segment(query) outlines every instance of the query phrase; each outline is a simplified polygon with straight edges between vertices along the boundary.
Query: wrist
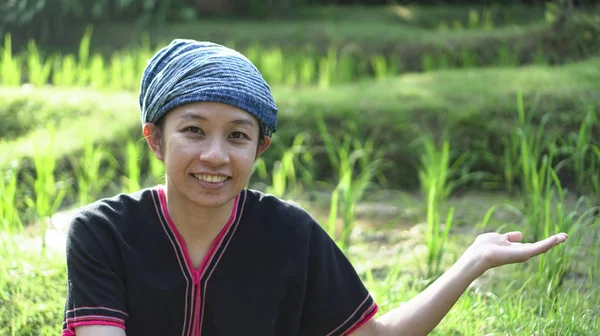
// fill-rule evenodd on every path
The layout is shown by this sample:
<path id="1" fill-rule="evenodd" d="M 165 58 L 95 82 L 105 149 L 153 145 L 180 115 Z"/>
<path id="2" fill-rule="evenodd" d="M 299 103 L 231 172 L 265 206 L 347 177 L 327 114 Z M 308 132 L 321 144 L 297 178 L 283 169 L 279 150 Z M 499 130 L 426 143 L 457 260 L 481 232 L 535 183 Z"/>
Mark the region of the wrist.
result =
<path id="1" fill-rule="evenodd" d="M 469 281 L 473 281 L 486 272 L 489 268 L 486 263 L 484 258 L 481 253 L 472 248 L 468 248 L 458 260 L 456 264 L 458 272 L 469 279 Z"/>

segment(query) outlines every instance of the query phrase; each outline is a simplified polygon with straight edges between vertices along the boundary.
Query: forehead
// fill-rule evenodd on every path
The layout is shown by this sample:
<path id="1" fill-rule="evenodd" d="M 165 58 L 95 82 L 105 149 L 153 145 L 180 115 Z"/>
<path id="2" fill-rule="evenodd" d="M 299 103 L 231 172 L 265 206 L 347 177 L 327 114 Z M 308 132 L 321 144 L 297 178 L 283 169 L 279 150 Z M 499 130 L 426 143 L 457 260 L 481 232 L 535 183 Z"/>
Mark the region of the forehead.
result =
<path id="1" fill-rule="evenodd" d="M 231 105 L 213 102 L 200 102 L 196 103 L 186 104 L 173 109 L 167 115 L 166 122 L 177 123 L 189 120 L 204 121 L 214 123 L 227 123 L 246 124 L 253 127 L 258 127 L 259 122 L 253 115 L 237 107 Z"/>

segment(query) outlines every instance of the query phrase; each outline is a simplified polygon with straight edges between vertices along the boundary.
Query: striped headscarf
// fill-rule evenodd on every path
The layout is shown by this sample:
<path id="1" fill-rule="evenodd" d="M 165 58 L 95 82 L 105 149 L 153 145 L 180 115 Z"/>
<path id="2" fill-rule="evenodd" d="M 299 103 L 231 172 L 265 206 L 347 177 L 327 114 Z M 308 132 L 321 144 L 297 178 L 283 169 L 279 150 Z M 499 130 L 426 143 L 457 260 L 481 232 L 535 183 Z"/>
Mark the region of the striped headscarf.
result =
<path id="1" fill-rule="evenodd" d="M 244 56 L 236 51 L 215 43 L 181 39 L 175 39 L 167 46 L 158 51 L 149 62 L 143 74 L 141 85 L 139 100 L 142 124 L 149 122 L 155 123 L 169 111 L 179 106 L 191 103 L 202 102 L 218 102 L 234 106 L 246 111 L 254 116 L 259 120 L 264 134 L 270 136 L 275 132 L 277 124 L 277 109 L 269 87 L 256 67 Z"/>

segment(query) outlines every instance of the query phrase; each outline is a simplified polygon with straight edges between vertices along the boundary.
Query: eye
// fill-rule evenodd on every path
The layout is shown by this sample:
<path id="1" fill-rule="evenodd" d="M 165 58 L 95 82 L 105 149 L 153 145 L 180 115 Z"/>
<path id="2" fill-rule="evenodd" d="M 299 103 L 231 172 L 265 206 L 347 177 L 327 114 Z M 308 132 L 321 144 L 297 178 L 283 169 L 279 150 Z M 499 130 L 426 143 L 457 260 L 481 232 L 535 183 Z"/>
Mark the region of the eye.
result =
<path id="1" fill-rule="evenodd" d="M 184 132 L 189 132 L 202 134 L 203 132 L 199 127 L 195 126 L 189 126 L 183 129 Z"/>
<path id="2" fill-rule="evenodd" d="M 249 140 L 250 138 L 244 133 L 239 131 L 235 131 L 231 133 L 230 137 L 237 140 L 247 139 Z"/>

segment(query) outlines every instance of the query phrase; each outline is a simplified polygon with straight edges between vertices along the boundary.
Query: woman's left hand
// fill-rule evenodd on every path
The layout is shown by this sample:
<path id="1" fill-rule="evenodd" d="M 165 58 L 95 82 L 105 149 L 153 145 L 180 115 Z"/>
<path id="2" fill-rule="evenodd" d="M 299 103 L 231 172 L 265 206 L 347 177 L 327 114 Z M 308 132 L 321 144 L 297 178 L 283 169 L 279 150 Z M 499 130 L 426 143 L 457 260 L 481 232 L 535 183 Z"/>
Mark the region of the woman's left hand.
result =
<path id="1" fill-rule="evenodd" d="M 521 232 L 516 231 L 503 234 L 495 233 L 487 233 L 479 235 L 466 252 L 474 254 L 479 261 L 482 268 L 481 273 L 485 272 L 488 269 L 508 264 L 524 262 L 535 256 L 539 255 L 546 252 L 555 246 L 566 241 L 568 237 L 566 233 L 560 233 L 540 241 L 533 243 L 518 243 L 524 237 Z"/>

